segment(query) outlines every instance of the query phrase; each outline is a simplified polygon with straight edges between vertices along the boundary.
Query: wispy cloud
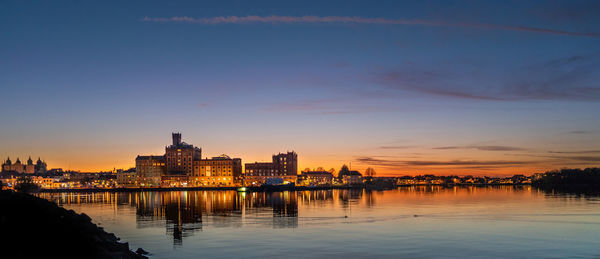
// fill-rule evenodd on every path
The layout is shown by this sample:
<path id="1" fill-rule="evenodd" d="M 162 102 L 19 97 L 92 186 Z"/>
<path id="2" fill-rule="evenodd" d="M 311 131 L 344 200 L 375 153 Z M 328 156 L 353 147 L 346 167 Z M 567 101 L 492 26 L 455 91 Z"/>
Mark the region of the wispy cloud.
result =
<path id="1" fill-rule="evenodd" d="M 375 112 L 380 112 L 389 111 L 385 107 L 372 105 L 359 102 L 356 96 L 351 96 L 345 99 L 337 98 L 307 99 L 303 100 L 273 103 L 263 108 L 263 111 L 270 112 L 297 112 L 313 114 L 326 115 L 349 114 Z"/>
<path id="2" fill-rule="evenodd" d="M 508 146 L 500 146 L 488 145 L 484 146 L 473 145 L 469 146 L 454 146 L 434 147 L 433 149 L 443 150 L 460 149 L 475 149 L 485 151 L 521 151 L 526 150 L 526 149 L 518 147 Z"/>
<path id="3" fill-rule="evenodd" d="M 566 160 L 579 161 L 589 163 L 600 163 L 600 156 L 567 156 L 569 155 L 561 156 L 556 156 L 552 155 L 554 156 L 545 156 L 545 157 L 554 159 L 563 160 L 563 161 Z M 570 153 L 573 154 L 577 154 L 575 153 Z"/>
<path id="4" fill-rule="evenodd" d="M 576 55 L 552 60 L 532 65 L 507 69 L 506 75 L 498 77 L 495 71 L 478 70 L 478 76 L 473 76 L 468 68 L 442 67 L 433 69 L 420 67 L 414 64 L 404 64 L 401 68 L 389 69 L 379 69 L 371 74 L 369 81 L 379 84 L 389 90 L 400 91 L 407 91 L 448 98 L 481 100 L 487 101 L 552 100 L 566 100 L 597 101 L 600 97 L 600 86 L 598 82 L 600 75 L 597 71 L 600 67 L 600 55 L 580 56 Z M 490 78 L 498 78 L 498 80 L 490 80 Z"/>
<path id="5" fill-rule="evenodd" d="M 591 162 L 600 162 L 600 156 L 574 156 L 570 157 L 563 157 L 566 159 L 574 160 L 578 161 Z"/>
<path id="6" fill-rule="evenodd" d="M 410 166 L 433 167 L 443 167 L 447 166 L 468 167 L 476 167 L 480 168 L 485 167 L 508 167 L 525 165 L 538 163 L 534 161 L 518 161 L 496 160 L 456 160 L 442 161 L 420 160 L 402 160 L 386 159 L 371 157 L 360 157 L 355 160 L 369 165 L 391 167 Z"/>
<path id="7" fill-rule="evenodd" d="M 583 150 L 581 151 L 548 151 L 548 153 L 561 154 L 585 154 L 600 153 L 600 150 Z"/>
<path id="8" fill-rule="evenodd" d="M 417 146 L 381 146 L 378 148 L 383 149 L 407 149 L 414 148 Z"/>
<path id="9" fill-rule="evenodd" d="M 161 17 L 155 18 L 146 16 L 140 20 L 144 22 L 174 22 L 211 25 L 220 24 L 237 24 L 260 23 L 342 23 L 367 24 L 413 25 L 431 26 L 444 27 L 453 27 L 483 29 L 518 31 L 572 36 L 595 37 L 600 37 L 600 33 L 596 32 L 578 32 L 535 27 L 491 24 L 482 23 L 452 22 L 416 19 L 398 19 L 372 18 L 340 16 L 282 16 L 273 15 L 269 16 L 225 16 L 198 18 L 183 16 L 176 16 L 168 18 Z"/>
<path id="10" fill-rule="evenodd" d="M 552 160 L 546 162 L 558 162 L 561 164 L 567 163 L 569 161 L 577 161 L 585 163 L 590 163 L 595 164 L 600 163 L 600 156 L 588 155 L 584 154 L 593 154 L 600 153 L 600 151 L 592 150 L 587 151 L 567 151 L 563 152 L 559 151 L 548 151 L 553 155 L 548 155 L 524 154 L 520 154 L 520 156 L 525 156 L 541 158 L 552 159 Z"/>
<path id="11" fill-rule="evenodd" d="M 569 134 L 588 134 L 592 132 L 589 131 L 579 130 L 576 130 L 567 132 Z"/>

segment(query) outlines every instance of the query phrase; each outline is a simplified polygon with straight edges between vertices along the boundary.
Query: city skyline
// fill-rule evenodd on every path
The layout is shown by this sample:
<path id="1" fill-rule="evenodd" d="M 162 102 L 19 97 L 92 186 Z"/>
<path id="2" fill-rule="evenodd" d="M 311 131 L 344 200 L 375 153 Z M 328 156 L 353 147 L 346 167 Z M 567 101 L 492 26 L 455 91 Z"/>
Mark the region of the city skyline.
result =
<path id="1" fill-rule="evenodd" d="M 510 176 L 520 174 L 530 175 L 535 173 L 539 173 L 542 171 L 526 172 L 518 172 L 502 174 L 478 174 L 467 170 L 458 172 L 450 170 L 447 170 L 443 172 L 419 171 L 415 173 L 389 174 L 385 173 L 378 173 L 378 176 L 396 176 L 411 175 L 413 176 L 426 174 L 443 175 L 454 175 L 465 176 L 469 175 L 480 176 Z M 75 168 L 65 168 L 58 166 L 52 166 L 47 169 L 58 168 L 69 171 L 92 172 L 103 172 L 112 171 L 115 169 L 121 169 L 136 168 L 136 160 L 142 157 L 161 157 L 163 160 L 167 155 L 152 155 L 146 156 L 142 154 L 136 154 L 137 158 L 133 158 L 133 166 L 115 167 L 102 170 L 79 170 Z M 335 169 L 337 173 L 342 166 L 349 166 L 352 170 L 352 161 L 331 167 L 317 165 L 311 167 L 307 166 L 305 167 L 299 162 L 298 172 L 308 169 L 314 170 L 317 168 L 323 168 L 323 170 Z M 493 151 L 506 149 L 505 147 L 499 146 L 474 146 L 472 147 L 440 147 L 436 149 L 452 149 L 469 148 L 483 150 L 489 149 Z M 175 144 L 175 135 L 179 135 L 179 142 L 192 148 L 200 148 L 202 151 L 202 146 L 194 146 L 193 142 L 189 143 L 182 141 L 181 133 L 173 133 L 172 140 Z M 210 160 L 210 158 L 214 159 L 224 155 L 229 156 L 227 153 L 222 153 L 210 155 L 205 155 L 200 158 Z M 246 164 L 261 163 L 261 159 L 252 161 L 241 158 L 244 165 L 244 171 L 246 171 Z M 164 153 L 164 148 L 168 148 L 173 145 L 165 144 L 163 149 L 155 154 Z M 366 170 L 368 168 L 373 168 L 371 165 L 366 167 L 353 168 L 362 171 Z M 281 150 L 277 152 L 271 152 L 271 155 L 275 156 L 277 153 L 281 154 Z M 24 165 L 28 164 L 28 162 L 24 160 L 20 162 Z M 599 151 L 589 151 L 586 153 L 595 153 Z M 287 150 L 286 152 L 296 152 L 293 150 Z M 12 158 L 16 161 L 21 157 Z M 559 168 L 551 168 L 547 170 L 553 170 Z M 455 164 L 459 165 L 462 163 L 458 162 Z M 9 155 L 6 159 L 11 159 Z M 27 157 L 31 160 L 31 155 Z"/>
<path id="2" fill-rule="evenodd" d="M 204 158 L 225 154 L 242 159 L 242 164 L 268 160 L 274 153 L 292 151 L 298 152 L 298 169 L 322 167 L 339 169 L 344 163 L 361 172 L 372 166 L 379 176 L 438 174 L 505 176 L 541 172 L 553 169 L 600 166 L 600 86 L 600 30 L 599 3 L 590 1 L 508 2 L 485 2 L 423 1 L 416 3 L 385 1 L 375 4 L 365 1 L 333 1 L 315 3 L 264 1 L 252 2 L 191 2 L 177 6 L 169 3 L 132 1 L 125 3 L 4 3 L 0 13 L 4 35 L 0 50 L 1 117 L 0 160 L 43 157 L 49 168 L 88 171 L 98 171 L 134 167 L 136 155 L 163 153 L 170 132 L 183 132 L 187 140 L 205 151 Z"/>

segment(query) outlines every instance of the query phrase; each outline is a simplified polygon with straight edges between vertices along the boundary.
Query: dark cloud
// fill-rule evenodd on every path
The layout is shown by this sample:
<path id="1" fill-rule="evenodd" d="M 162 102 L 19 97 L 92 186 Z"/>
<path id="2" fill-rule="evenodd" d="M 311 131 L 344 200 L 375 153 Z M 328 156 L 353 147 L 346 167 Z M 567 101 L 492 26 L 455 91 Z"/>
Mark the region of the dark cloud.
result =
<path id="1" fill-rule="evenodd" d="M 444 67 L 430 68 L 426 69 L 412 64 L 403 64 L 401 68 L 391 69 L 381 69 L 371 74 L 370 80 L 392 90 L 408 91 L 449 98 L 494 101 L 534 100 L 569 100 L 596 101 L 600 100 L 600 55 L 582 56 L 576 55 L 547 61 L 542 63 L 526 66 L 507 68 L 506 75 L 496 76 L 497 71 L 485 71 L 478 68 L 456 68 L 451 64 Z"/>
<path id="2" fill-rule="evenodd" d="M 563 154 L 587 154 L 596 153 L 600 153 L 600 150 L 585 150 L 581 151 L 548 151 L 548 153 Z"/>
<path id="3" fill-rule="evenodd" d="M 445 146 L 443 147 L 435 147 L 431 149 L 447 150 L 456 149 L 461 149 L 461 147 L 455 146 Z"/>
<path id="4" fill-rule="evenodd" d="M 578 130 L 574 130 L 576 131 L 570 131 L 566 133 L 571 134 L 587 134 L 592 133 L 588 131 Z"/>
<path id="5" fill-rule="evenodd" d="M 476 146 L 475 148 L 479 150 L 490 151 L 519 151 L 526 150 L 523 148 L 507 146 Z"/>
<path id="6" fill-rule="evenodd" d="M 593 150 L 589 151 L 585 151 L 563 152 L 555 152 L 549 151 L 549 153 L 558 154 L 562 155 L 538 155 L 524 154 L 521 156 L 527 156 L 540 158 L 553 159 L 547 162 L 554 162 L 552 163 L 560 162 L 560 164 L 567 163 L 570 161 L 591 162 L 593 163 L 600 162 L 600 156 L 590 156 L 576 155 L 579 154 L 589 154 L 600 153 L 596 151 Z"/>

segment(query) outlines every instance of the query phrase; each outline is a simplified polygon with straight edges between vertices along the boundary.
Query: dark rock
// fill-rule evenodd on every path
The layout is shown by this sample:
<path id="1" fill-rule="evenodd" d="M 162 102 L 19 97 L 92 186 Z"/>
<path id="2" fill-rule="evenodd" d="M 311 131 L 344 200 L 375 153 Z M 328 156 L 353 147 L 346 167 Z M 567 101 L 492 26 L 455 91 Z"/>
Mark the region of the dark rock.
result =
<path id="1" fill-rule="evenodd" d="M 140 255 L 146 255 L 150 253 L 141 248 L 138 248 L 135 252 Z"/>
<path id="2" fill-rule="evenodd" d="M 3 249 L 2 258 L 147 258 L 130 250 L 128 244 L 118 242 L 114 234 L 108 233 L 94 224 L 89 216 L 82 214 L 78 214 L 71 210 L 67 210 L 49 201 L 27 194 L 8 191 L 0 191 L 0 240 L 1 246 L 11 249 Z"/>

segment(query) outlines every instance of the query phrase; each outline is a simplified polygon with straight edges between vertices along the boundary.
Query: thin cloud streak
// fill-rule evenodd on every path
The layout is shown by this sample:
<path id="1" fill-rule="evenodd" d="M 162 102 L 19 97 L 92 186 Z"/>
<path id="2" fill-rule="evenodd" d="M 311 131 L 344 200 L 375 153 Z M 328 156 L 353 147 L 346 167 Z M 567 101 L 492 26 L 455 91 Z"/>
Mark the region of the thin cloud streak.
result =
<path id="1" fill-rule="evenodd" d="M 592 132 L 581 130 L 573 130 L 575 131 L 570 131 L 566 133 L 568 134 L 588 134 Z"/>
<path id="2" fill-rule="evenodd" d="M 600 150 L 585 150 L 581 151 L 548 151 L 548 153 L 563 154 L 585 154 L 596 153 L 600 153 Z"/>
<path id="3" fill-rule="evenodd" d="M 538 163 L 533 161 L 504 161 L 506 160 L 493 161 L 462 160 L 440 161 L 430 161 L 400 160 L 382 159 L 371 157 L 360 157 L 356 159 L 359 162 L 371 165 L 384 166 L 435 166 L 433 167 L 442 166 L 462 166 L 501 167 L 510 167 L 520 165 L 526 165 Z"/>
<path id="4" fill-rule="evenodd" d="M 416 19 L 397 19 L 371 18 L 340 16 L 282 16 L 272 15 L 270 16 L 224 16 L 204 18 L 196 18 L 185 16 L 176 16 L 168 18 L 153 18 L 146 16 L 140 20 L 144 22 L 173 22 L 212 25 L 219 24 L 237 24 L 260 23 L 342 23 L 365 24 L 379 24 L 402 25 L 417 25 L 443 27 L 452 27 L 499 30 L 531 32 L 571 36 L 594 37 L 600 37 L 600 33 L 594 32 L 576 32 L 534 27 L 502 25 L 478 23 L 454 22 L 435 21 Z"/>
<path id="5" fill-rule="evenodd" d="M 442 150 L 463 149 L 475 149 L 485 151 L 521 151 L 526 150 L 526 149 L 518 147 L 506 146 L 446 146 L 442 147 L 436 147 L 432 149 Z"/>
<path id="6" fill-rule="evenodd" d="M 414 148 L 417 146 L 381 146 L 378 148 L 383 149 L 407 149 Z"/>
<path id="7" fill-rule="evenodd" d="M 383 86 L 387 89 L 394 91 L 407 91 L 448 98 L 488 101 L 556 100 L 590 101 L 595 102 L 600 96 L 600 88 L 597 83 L 599 76 L 596 72 L 600 66 L 600 55 L 596 54 L 585 56 L 569 56 L 527 66 L 517 67 L 506 73 L 501 79 L 494 83 L 487 79 L 477 79 L 473 82 L 470 74 L 464 72 L 469 69 L 457 69 L 452 67 L 429 69 L 411 64 L 407 64 L 399 68 L 391 69 L 379 69 L 371 74 L 369 81 Z M 481 76 L 494 76 L 495 72 L 489 71 L 482 71 Z M 480 87 L 472 87 L 476 84 Z"/>

